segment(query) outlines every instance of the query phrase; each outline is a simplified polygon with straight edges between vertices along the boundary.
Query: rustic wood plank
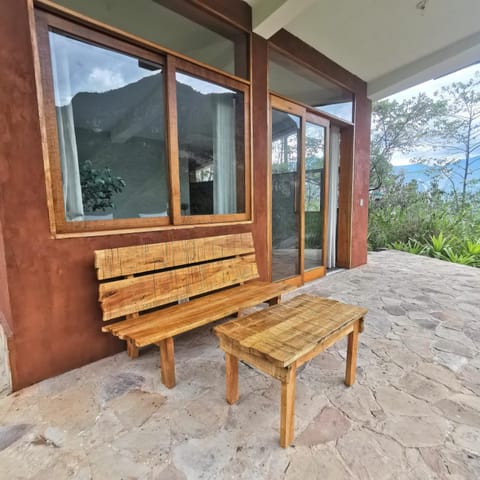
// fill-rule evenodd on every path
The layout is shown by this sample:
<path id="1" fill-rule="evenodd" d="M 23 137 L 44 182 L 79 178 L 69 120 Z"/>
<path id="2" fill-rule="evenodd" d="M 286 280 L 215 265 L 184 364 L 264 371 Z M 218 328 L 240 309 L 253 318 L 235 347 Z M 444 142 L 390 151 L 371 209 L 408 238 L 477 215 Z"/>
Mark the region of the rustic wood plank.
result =
<path id="1" fill-rule="evenodd" d="M 166 271 L 133 278 L 129 278 L 101 284 L 99 288 L 99 299 L 103 312 L 103 319 L 108 320 L 133 313 L 143 311 L 180 300 L 216 290 L 258 278 L 258 274 L 254 255 L 246 255 L 240 257 Z"/>
<path id="2" fill-rule="evenodd" d="M 285 381 L 287 374 L 287 368 L 279 367 L 275 365 L 267 359 L 253 352 L 247 352 L 238 348 L 238 346 L 227 340 L 220 339 L 220 346 L 224 352 L 236 357 L 244 362 L 277 379 L 282 382 Z"/>
<path id="3" fill-rule="evenodd" d="M 159 341 L 160 352 L 161 366 L 161 375 L 162 383 L 168 388 L 172 388 L 176 385 L 175 376 L 174 351 L 174 341 L 172 337 Z"/>
<path id="4" fill-rule="evenodd" d="M 238 309 L 248 308 L 268 300 L 268 299 L 290 291 L 292 287 L 281 284 L 273 284 L 256 281 L 249 283 L 192 300 L 186 303 L 164 308 L 158 311 L 146 314 L 137 318 L 123 321 L 104 326 L 102 330 L 113 334 L 121 338 L 131 338 L 135 340 L 135 344 L 139 347 L 155 343 L 169 336 L 173 336 L 236 313 Z"/>
<path id="5" fill-rule="evenodd" d="M 289 369 L 285 380 L 281 385 L 281 401 L 280 424 L 280 443 L 281 447 L 286 448 L 292 443 L 294 436 L 294 426 L 295 404 L 296 382 L 296 366 L 292 365 Z"/>
<path id="6" fill-rule="evenodd" d="M 348 335 L 348 339 L 347 356 L 346 367 L 345 384 L 350 387 L 355 382 L 357 361 L 358 342 L 359 330 L 359 321 L 356 321 L 353 327 L 353 331 Z"/>
<path id="7" fill-rule="evenodd" d="M 95 264 L 98 279 L 101 280 L 157 270 L 224 258 L 254 253 L 253 237 L 251 233 L 236 234 L 210 237 L 197 239 L 168 242 L 95 251 Z"/>
<path id="8" fill-rule="evenodd" d="M 239 397 L 238 386 L 238 358 L 228 353 L 225 353 L 226 365 L 226 399 L 229 404 L 233 404 L 237 401 Z"/>

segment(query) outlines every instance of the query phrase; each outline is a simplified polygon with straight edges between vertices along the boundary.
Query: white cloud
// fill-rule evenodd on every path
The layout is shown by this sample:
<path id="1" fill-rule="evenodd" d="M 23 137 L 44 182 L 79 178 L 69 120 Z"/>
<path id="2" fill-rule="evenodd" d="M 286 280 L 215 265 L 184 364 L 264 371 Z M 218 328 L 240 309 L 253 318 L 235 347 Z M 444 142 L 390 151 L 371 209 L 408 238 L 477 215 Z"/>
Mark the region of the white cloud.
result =
<path id="1" fill-rule="evenodd" d="M 94 67 L 88 76 L 87 85 L 87 91 L 95 91 L 100 93 L 122 87 L 126 84 L 125 80 L 120 72 L 111 70 L 111 69 L 99 67 Z"/>

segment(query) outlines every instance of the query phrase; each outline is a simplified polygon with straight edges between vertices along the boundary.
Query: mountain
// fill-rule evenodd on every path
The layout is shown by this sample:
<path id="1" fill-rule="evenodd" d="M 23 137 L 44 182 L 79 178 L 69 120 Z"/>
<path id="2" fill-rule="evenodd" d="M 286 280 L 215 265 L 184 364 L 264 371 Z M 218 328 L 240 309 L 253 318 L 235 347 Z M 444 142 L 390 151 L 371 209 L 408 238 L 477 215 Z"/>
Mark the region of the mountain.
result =
<path id="1" fill-rule="evenodd" d="M 408 183 L 414 180 L 418 183 L 418 189 L 422 191 L 426 190 L 430 187 L 431 181 L 430 169 L 427 166 L 418 164 L 407 164 L 409 165 L 395 166 L 394 165 L 393 170 L 395 174 L 403 174 L 405 183 Z M 465 160 L 460 160 L 451 164 L 453 173 L 452 178 L 454 179 L 456 190 L 461 189 L 462 182 L 461 178 L 465 167 Z M 472 170 L 478 169 L 473 172 L 470 179 L 479 183 L 475 185 L 475 189 L 480 189 L 480 155 L 472 158 L 471 162 L 474 162 Z M 452 191 L 452 185 L 449 179 L 443 176 L 439 180 L 439 188 L 447 192 Z"/>

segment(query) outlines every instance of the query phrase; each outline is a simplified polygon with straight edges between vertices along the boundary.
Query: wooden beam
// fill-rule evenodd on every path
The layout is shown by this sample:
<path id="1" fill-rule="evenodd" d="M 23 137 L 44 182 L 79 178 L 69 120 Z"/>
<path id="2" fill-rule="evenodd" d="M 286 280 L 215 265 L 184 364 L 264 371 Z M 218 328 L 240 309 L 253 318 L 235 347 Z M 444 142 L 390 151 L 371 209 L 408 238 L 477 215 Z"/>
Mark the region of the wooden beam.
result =
<path id="1" fill-rule="evenodd" d="M 253 10 L 253 32 L 267 39 L 286 26 L 298 16 L 302 12 L 314 3 L 314 0 L 261 0 L 254 5 Z"/>

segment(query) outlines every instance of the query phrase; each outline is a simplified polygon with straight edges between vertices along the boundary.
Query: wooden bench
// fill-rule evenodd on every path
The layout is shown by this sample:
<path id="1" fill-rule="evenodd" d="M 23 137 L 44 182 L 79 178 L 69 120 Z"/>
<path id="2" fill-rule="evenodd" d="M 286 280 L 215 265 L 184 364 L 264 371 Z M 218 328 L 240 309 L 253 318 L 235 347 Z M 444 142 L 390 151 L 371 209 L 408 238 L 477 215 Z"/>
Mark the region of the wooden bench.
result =
<path id="1" fill-rule="evenodd" d="M 95 266 L 99 282 L 99 299 L 103 313 L 103 321 L 109 321 L 124 316 L 123 320 L 103 326 L 102 331 L 110 333 L 126 341 L 128 355 L 132 358 L 138 357 L 138 348 L 153 344 L 159 345 L 160 349 L 162 382 L 171 389 L 175 384 L 174 349 L 173 337 L 182 333 L 239 312 L 243 309 L 265 302 L 272 304 L 279 303 L 281 294 L 293 289 L 285 284 L 259 282 L 252 233 L 244 233 L 187 240 L 95 251 Z"/>
<path id="2" fill-rule="evenodd" d="M 355 380 L 358 335 L 363 329 L 363 319 L 367 312 L 366 308 L 349 305 L 333 300 L 304 294 L 296 297 L 289 301 L 218 326 L 214 330 L 220 341 L 221 348 L 225 351 L 226 365 L 227 402 L 233 405 L 238 399 L 238 359 L 242 360 L 281 381 L 280 445 L 285 448 L 294 440 L 295 389 L 297 368 L 313 358 L 342 338 L 348 335 L 347 359 L 345 383 L 349 387 Z"/>

